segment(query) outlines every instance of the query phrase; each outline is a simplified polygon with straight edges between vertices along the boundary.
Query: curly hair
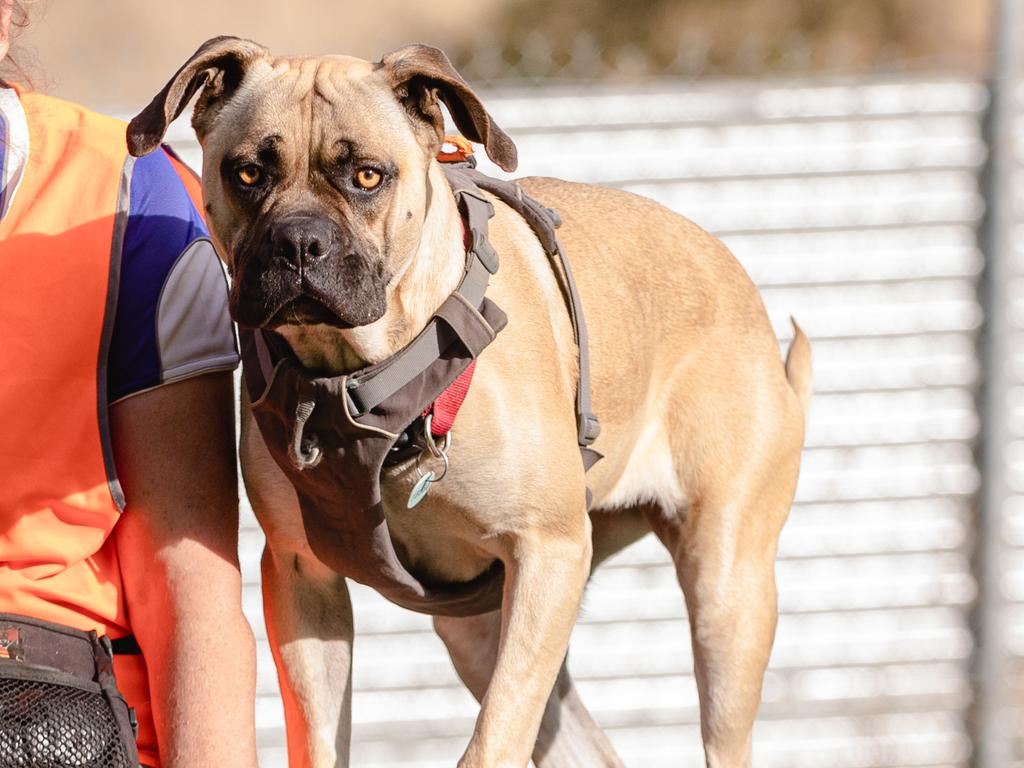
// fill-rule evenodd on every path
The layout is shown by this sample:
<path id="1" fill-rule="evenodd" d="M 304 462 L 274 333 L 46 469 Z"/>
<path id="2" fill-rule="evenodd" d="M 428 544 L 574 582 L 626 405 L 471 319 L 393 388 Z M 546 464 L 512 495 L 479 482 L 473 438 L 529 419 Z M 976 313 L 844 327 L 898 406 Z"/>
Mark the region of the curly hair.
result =
<path id="1" fill-rule="evenodd" d="M 8 33 L 9 38 L 13 38 L 18 30 L 27 26 L 29 17 L 28 6 L 31 5 L 31 0 L 6 0 L 11 5 L 11 16 L 10 27 Z M 4 0 L 0 0 L 0 5 L 3 5 Z"/>
<path id="2" fill-rule="evenodd" d="M 9 0 L 11 7 L 11 18 L 8 33 L 8 41 L 12 43 L 18 31 L 28 26 L 29 20 L 28 6 L 32 0 Z M 9 50 L 7 55 L 0 65 L 0 84 L 14 75 L 14 79 L 27 80 L 27 75 Z"/>

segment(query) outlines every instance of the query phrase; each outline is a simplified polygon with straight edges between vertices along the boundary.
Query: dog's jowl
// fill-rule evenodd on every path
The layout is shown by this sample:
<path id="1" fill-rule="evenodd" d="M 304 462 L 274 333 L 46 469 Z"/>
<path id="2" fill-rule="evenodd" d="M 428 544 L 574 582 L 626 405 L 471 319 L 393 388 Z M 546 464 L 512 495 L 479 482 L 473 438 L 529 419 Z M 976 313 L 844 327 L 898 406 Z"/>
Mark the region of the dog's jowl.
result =
<path id="1" fill-rule="evenodd" d="M 506 171 L 516 168 L 516 147 L 440 51 L 422 45 L 403 48 L 374 63 L 347 57 L 282 58 L 247 40 L 220 37 L 205 43 L 129 126 L 131 152 L 148 153 L 196 93 L 193 124 L 202 146 L 205 212 L 218 251 L 232 273 L 231 310 L 241 327 L 245 360 L 240 451 L 247 490 L 268 539 L 262 566 L 268 628 L 286 701 L 289 764 L 322 768 L 348 765 L 353 624 L 345 578 L 362 581 L 401 605 L 431 614 L 461 677 L 482 706 L 460 766 L 568 768 L 621 765 L 581 702 L 563 661 L 588 575 L 604 558 L 652 531 L 673 557 L 689 614 L 708 766 L 749 766 L 752 729 L 776 624 L 775 545 L 793 497 L 811 388 L 810 346 L 798 328 L 784 366 L 760 298 L 747 275 L 720 242 L 684 218 L 633 194 L 546 178 L 527 178 L 514 185 L 477 175 L 461 156 L 441 165 L 444 103 L 462 133 Z"/>

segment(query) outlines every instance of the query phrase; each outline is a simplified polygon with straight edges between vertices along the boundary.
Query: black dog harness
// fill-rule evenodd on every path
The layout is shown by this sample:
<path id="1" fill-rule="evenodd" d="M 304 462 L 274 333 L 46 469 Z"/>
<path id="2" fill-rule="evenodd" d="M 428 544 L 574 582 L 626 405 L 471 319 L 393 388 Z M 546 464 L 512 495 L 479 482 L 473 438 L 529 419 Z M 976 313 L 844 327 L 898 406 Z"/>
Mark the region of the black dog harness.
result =
<path id="1" fill-rule="evenodd" d="M 280 335 L 259 329 L 242 329 L 240 335 L 244 377 L 253 413 L 269 451 L 295 487 L 310 544 L 317 557 L 338 573 L 371 587 L 396 604 L 423 613 L 458 616 L 477 615 L 500 607 L 504 573 L 500 561 L 470 582 L 424 583 L 403 566 L 390 534 L 382 506 L 380 482 L 382 467 L 422 452 L 433 440 L 421 416 L 467 368 L 506 325 L 506 314 L 484 295 L 491 275 L 498 271 L 498 255 L 487 239 L 488 223 L 495 210 L 483 192 L 489 192 L 519 213 L 531 225 L 562 283 L 578 348 L 580 372 L 576 398 L 578 444 L 585 469 L 589 469 L 601 456 L 589 447 L 601 431 L 591 405 L 586 325 L 575 283 L 554 231 L 561 222 L 556 214 L 522 192 L 518 184 L 488 177 L 464 163 L 443 166 L 460 210 L 467 235 L 467 258 L 463 279 L 415 339 L 387 360 L 343 376 L 309 377 Z"/>

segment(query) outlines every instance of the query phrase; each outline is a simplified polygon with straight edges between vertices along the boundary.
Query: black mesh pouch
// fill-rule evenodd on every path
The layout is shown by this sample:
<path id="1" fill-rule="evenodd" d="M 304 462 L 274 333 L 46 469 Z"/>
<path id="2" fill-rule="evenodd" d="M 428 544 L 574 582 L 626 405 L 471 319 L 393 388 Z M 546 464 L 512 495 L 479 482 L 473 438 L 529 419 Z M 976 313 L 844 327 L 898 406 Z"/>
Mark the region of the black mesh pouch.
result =
<path id="1" fill-rule="evenodd" d="M 18 616 L 0 613 L 0 768 L 139 768 L 132 713 L 114 683 L 111 646 L 105 637 Z"/>

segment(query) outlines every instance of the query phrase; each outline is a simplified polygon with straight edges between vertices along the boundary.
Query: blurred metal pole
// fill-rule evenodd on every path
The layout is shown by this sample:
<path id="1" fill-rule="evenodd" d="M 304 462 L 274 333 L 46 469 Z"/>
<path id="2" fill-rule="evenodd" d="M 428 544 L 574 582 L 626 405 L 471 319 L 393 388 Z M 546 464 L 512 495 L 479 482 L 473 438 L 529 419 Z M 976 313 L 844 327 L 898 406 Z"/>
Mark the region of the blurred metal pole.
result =
<path id="1" fill-rule="evenodd" d="M 980 586 L 973 627 L 977 643 L 973 667 L 975 699 L 968 728 L 974 741 L 973 768 L 1005 768 L 1017 764 L 1015 723 L 1011 711 L 1021 703 L 1012 701 L 1010 691 L 1016 686 L 1010 675 L 1019 670 L 1013 662 L 1010 641 L 1009 605 L 1004 591 L 1009 545 L 1005 537 L 1008 503 L 1014 494 L 1009 460 L 1011 444 L 1020 438 L 1013 426 L 1011 392 L 1020 383 L 1014 373 L 1013 352 L 1021 338 L 1013 316 L 1014 293 L 1020 290 L 1022 272 L 1014 240 L 1018 225 L 1015 185 L 1017 154 L 1014 135 L 1019 116 L 1018 78 L 1024 43 L 1024 9 L 1022 0 L 998 0 L 994 4 L 993 33 L 995 52 L 990 104 L 983 131 L 989 155 L 981 183 L 987 209 L 979 235 L 985 262 L 979 292 L 985 318 L 980 337 L 981 382 L 979 390 L 979 411 L 982 423 L 977 455 L 981 474 L 974 569 Z"/>

